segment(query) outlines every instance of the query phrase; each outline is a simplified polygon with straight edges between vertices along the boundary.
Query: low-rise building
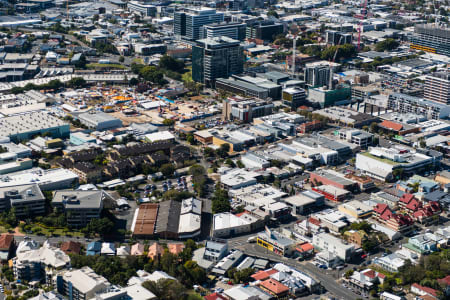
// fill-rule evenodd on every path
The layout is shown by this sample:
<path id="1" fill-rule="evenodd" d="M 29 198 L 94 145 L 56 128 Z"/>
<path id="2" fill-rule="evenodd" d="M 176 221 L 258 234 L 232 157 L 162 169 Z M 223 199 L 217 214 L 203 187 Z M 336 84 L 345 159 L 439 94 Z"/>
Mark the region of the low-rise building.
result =
<path id="1" fill-rule="evenodd" d="M 324 169 L 320 169 L 310 173 L 310 181 L 315 183 L 317 186 L 322 184 L 326 185 L 330 185 L 340 189 L 344 189 L 349 191 L 353 191 L 357 189 L 357 183 L 345 177 L 345 175 L 340 173 L 333 170 Z"/>
<path id="2" fill-rule="evenodd" d="M 356 154 L 356 168 L 360 170 L 365 174 L 374 178 L 382 180 L 388 180 L 393 178 L 396 169 L 402 169 L 404 173 L 412 174 L 417 171 L 426 168 L 431 167 L 437 163 L 433 158 L 424 154 L 411 152 L 407 150 L 401 150 L 393 148 L 372 147 L 366 152 Z"/>
<path id="3" fill-rule="evenodd" d="M 39 134 L 40 135 L 50 134 L 54 138 L 69 138 L 70 127 L 69 124 L 55 117 L 44 111 L 37 111 L 35 112 L 23 113 L 23 114 L 6 117 L 0 119 L 0 126 L 2 129 L 1 136 L 10 138 L 14 142 L 19 142 L 30 139 L 34 136 Z"/>
<path id="4" fill-rule="evenodd" d="M 80 114 L 78 118 L 82 124 L 86 125 L 87 127 L 98 131 L 102 131 L 112 129 L 119 128 L 123 126 L 121 120 L 113 117 L 103 112 L 93 111 L 88 112 Z"/>
<path id="5" fill-rule="evenodd" d="M 153 237 L 155 228 L 156 221 L 158 213 L 158 204 L 154 203 L 145 203 L 140 205 L 139 205 L 135 212 L 131 229 L 133 236 L 142 238 L 146 238 Z"/>
<path id="6" fill-rule="evenodd" d="M 248 233 L 253 231 L 258 223 L 259 223 L 257 218 L 246 213 L 238 215 L 235 215 L 231 213 L 225 212 L 223 213 L 215 214 L 213 218 L 213 230 L 212 237 L 227 237 L 245 233 Z"/>
<path id="7" fill-rule="evenodd" d="M 348 285 L 357 290 L 363 292 L 368 292 L 375 287 L 376 283 L 381 284 L 384 282 L 385 276 L 384 274 L 378 272 L 371 269 L 367 269 L 362 271 L 356 271 L 347 279 L 345 281 Z"/>
<path id="8" fill-rule="evenodd" d="M 277 232 L 272 231 L 266 227 L 265 231 L 258 233 L 257 238 L 257 244 L 279 255 L 284 256 L 288 256 L 292 255 L 295 250 L 296 245 L 294 241 L 284 236 Z"/>
<path id="9" fill-rule="evenodd" d="M 396 231 L 406 234 L 413 230 L 413 222 L 412 218 L 408 215 L 401 214 L 397 214 L 392 211 L 387 204 L 377 204 L 373 210 L 376 221 L 390 229 Z"/>
<path id="10" fill-rule="evenodd" d="M 10 234 L 2 234 L 0 237 L 0 261 L 3 262 L 9 261 L 7 260 L 11 258 L 11 256 L 12 256 L 16 246 L 14 235 Z"/>
<path id="11" fill-rule="evenodd" d="M 195 237 L 199 235 L 201 231 L 201 223 L 202 205 L 202 201 L 194 198 L 190 198 L 182 200 L 181 204 L 179 220 L 178 237 L 182 239 Z"/>
<path id="12" fill-rule="evenodd" d="M 360 247 L 361 247 L 364 241 L 367 240 L 368 236 L 363 230 L 351 230 L 344 232 L 344 236 L 347 241 L 351 243 L 355 244 Z"/>
<path id="13" fill-rule="evenodd" d="M 73 300 L 82 300 L 94 298 L 97 293 L 105 292 L 111 285 L 104 277 L 97 274 L 89 267 L 86 266 L 80 269 L 66 272 L 62 274 L 56 275 L 56 288 L 59 293 L 68 297 Z"/>
<path id="14" fill-rule="evenodd" d="M 285 202 L 291 209 L 292 214 L 297 215 L 302 215 L 307 214 L 317 208 L 323 206 L 325 201 L 325 197 L 321 194 L 308 190 L 286 198 L 283 198 L 283 202 Z"/>
<path id="15" fill-rule="evenodd" d="M 23 185 L 12 187 L 8 187 L 0 188 L 0 211 L 6 211 L 12 208 L 15 208 L 15 213 L 18 218 L 21 218 L 36 215 L 44 214 L 45 210 L 45 198 L 38 185 L 39 184 L 33 184 Z"/>
<path id="16" fill-rule="evenodd" d="M 63 191 L 56 191 L 53 197 L 52 204 L 66 214 L 66 221 L 69 226 L 78 228 L 86 226 L 91 220 L 100 218 L 100 215 L 103 208 L 103 203 L 106 196 L 103 190 L 95 191 L 85 191 L 79 190 L 75 191 L 69 190 Z"/>
<path id="17" fill-rule="evenodd" d="M 223 188 L 231 190 L 233 189 L 237 189 L 253 185 L 257 183 L 257 178 L 260 177 L 260 174 L 251 171 L 247 171 L 244 169 L 234 169 L 220 176 L 220 180 L 221 184 L 222 184 Z"/>
<path id="18" fill-rule="evenodd" d="M 349 244 L 329 234 L 325 233 L 320 233 L 313 236 L 313 244 L 315 248 L 320 250 L 324 250 L 336 255 L 340 260 L 347 261 L 351 259 L 355 251 L 355 247 L 353 244 Z"/>
<path id="19" fill-rule="evenodd" d="M 316 192 L 325 196 L 325 198 L 331 201 L 337 202 L 341 202 L 345 200 L 350 194 L 350 192 L 346 190 L 330 185 L 320 185 L 315 187 L 311 189 L 315 192 Z"/>
<path id="20" fill-rule="evenodd" d="M 373 260 L 373 264 L 377 265 L 385 270 L 393 273 L 398 272 L 399 268 L 403 266 L 405 262 L 403 259 L 398 256 L 398 254 L 393 253 L 382 257 L 378 257 Z"/>
<path id="21" fill-rule="evenodd" d="M 357 200 L 353 200 L 346 203 L 344 203 L 338 206 L 338 210 L 345 214 L 346 214 L 354 218 L 359 219 L 367 218 L 371 216 L 373 211 L 372 207 L 363 203 L 363 202 Z"/>
<path id="22" fill-rule="evenodd" d="M 416 253 L 420 257 L 422 255 L 431 253 L 437 251 L 438 249 L 437 245 L 439 238 L 435 235 L 431 233 L 425 233 L 423 234 L 419 234 L 409 238 L 408 243 L 404 244 L 403 243 L 403 248 L 405 248 L 412 252 Z"/>
<path id="23" fill-rule="evenodd" d="M 360 130 L 345 130 L 339 132 L 339 138 L 346 141 L 357 145 L 361 148 L 364 149 L 372 145 L 373 135 L 373 134 Z"/>

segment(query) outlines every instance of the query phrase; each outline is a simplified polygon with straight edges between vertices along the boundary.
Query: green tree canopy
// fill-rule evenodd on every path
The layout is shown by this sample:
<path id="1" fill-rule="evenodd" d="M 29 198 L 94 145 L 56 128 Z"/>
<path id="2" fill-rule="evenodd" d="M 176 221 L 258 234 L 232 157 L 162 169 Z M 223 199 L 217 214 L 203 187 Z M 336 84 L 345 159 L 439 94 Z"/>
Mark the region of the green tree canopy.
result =
<path id="1" fill-rule="evenodd" d="M 181 72 L 184 70 L 185 66 L 184 62 L 181 61 L 173 58 L 171 56 L 165 55 L 160 59 L 159 63 L 159 67 L 163 69 L 165 69 L 176 72 Z"/>
<path id="2" fill-rule="evenodd" d="M 388 38 L 376 44 L 375 47 L 376 51 L 382 52 L 385 51 L 389 51 L 397 48 L 400 44 L 399 42 L 391 38 Z"/>

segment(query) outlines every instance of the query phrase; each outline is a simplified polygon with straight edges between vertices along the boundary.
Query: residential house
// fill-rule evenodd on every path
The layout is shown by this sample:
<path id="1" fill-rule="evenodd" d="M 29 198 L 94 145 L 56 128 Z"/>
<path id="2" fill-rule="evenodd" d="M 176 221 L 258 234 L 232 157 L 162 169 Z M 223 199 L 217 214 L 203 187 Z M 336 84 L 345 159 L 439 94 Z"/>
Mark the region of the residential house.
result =
<path id="1" fill-rule="evenodd" d="M 148 257 L 152 258 L 153 259 L 156 257 L 161 256 L 164 252 L 164 248 L 156 242 L 149 246 L 148 253 Z"/>
<path id="2" fill-rule="evenodd" d="M 378 257 L 373 260 L 373 263 L 378 266 L 384 269 L 385 270 L 393 273 L 398 272 L 399 268 L 403 266 L 405 262 L 405 261 L 396 254 L 394 253 L 393 253 L 383 257 Z"/>
<path id="3" fill-rule="evenodd" d="M 16 246 L 15 242 L 14 235 L 10 234 L 2 234 L 0 237 L 0 261 L 2 262 L 6 262 L 12 255 L 14 251 Z"/>
<path id="4" fill-rule="evenodd" d="M 408 250 L 413 252 L 420 256 L 420 255 L 427 254 L 434 252 L 438 250 L 437 245 L 438 237 L 435 235 L 431 233 L 425 233 L 423 234 L 419 234 L 410 238 L 409 237 L 408 243 L 404 244 L 403 247 L 408 249 Z"/>
<path id="5" fill-rule="evenodd" d="M 438 299 L 438 291 L 432 288 L 428 287 L 422 286 L 416 283 L 413 283 L 411 286 L 410 291 L 415 294 L 420 296 L 424 296 L 427 295 L 435 299 Z"/>
<path id="6" fill-rule="evenodd" d="M 361 247 L 364 241 L 367 240 L 368 236 L 363 230 L 357 230 L 359 231 L 354 230 L 350 230 L 345 232 L 344 231 L 344 236 L 347 241 L 354 244 L 359 245 L 357 246 Z"/>
<path id="7" fill-rule="evenodd" d="M 101 247 L 100 254 L 103 255 L 110 256 L 114 256 L 116 253 L 116 249 L 114 244 L 112 243 L 107 242 L 103 242 Z"/>
<path id="8" fill-rule="evenodd" d="M 86 250 L 86 255 L 100 255 L 102 246 L 103 245 L 99 242 L 95 241 L 88 244 Z"/>
<path id="9" fill-rule="evenodd" d="M 81 244 L 77 242 L 73 241 L 67 241 L 63 243 L 62 243 L 60 248 L 64 253 L 69 254 L 80 254 L 81 252 Z"/>
<path id="10" fill-rule="evenodd" d="M 134 256 L 138 256 L 143 255 L 144 251 L 144 245 L 140 243 L 135 243 L 137 244 L 132 245 L 130 254 Z"/>
<path id="11" fill-rule="evenodd" d="M 274 279 L 270 278 L 261 282 L 259 285 L 259 287 L 270 294 L 279 299 L 282 298 L 287 297 L 289 293 L 289 288 L 285 285 L 281 283 Z"/>
<path id="12" fill-rule="evenodd" d="M 345 280 L 348 285 L 354 289 L 364 292 L 367 292 L 375 287 L 376 284 L 381 284 L 384 282 L 385 276 L 384 274 L 378 272 L 371 269 L 367 269 L 362 271 L 354 271 L 350 278 Z"/>
<path id="13" fill-rule="evenodd" d="M 216 292 L 213 293 L 208 295 L 203 298 L 206 300 L 226 300 L 228 299 L 224 296 Z"/>
<path id="14" fill-rule="evenodd" d="M 186 246 L 182 243 L 170 243 L 167 245 L 168 247 L 169 252 L 175 255 L 177 255 L 181 253 L 185 247 Z"/>
<path id="15" fill-rule="evenodd" d="M 215 241 L 207 240 L 205 246 L 205 250 L 203 256 L 204 259 L 214 262 L 217 262 L 227 255 L 228 251 L 228 247 L 227 243 L 224 243 Z"/>
<path id="16" fill-rule="evenodd" d="M 117 247 L 116 254 L 117 256 L 122 257 L 126 257 L 130 255 L 130 247 L 127 245 L 123 245 L 118 248 Z"/>

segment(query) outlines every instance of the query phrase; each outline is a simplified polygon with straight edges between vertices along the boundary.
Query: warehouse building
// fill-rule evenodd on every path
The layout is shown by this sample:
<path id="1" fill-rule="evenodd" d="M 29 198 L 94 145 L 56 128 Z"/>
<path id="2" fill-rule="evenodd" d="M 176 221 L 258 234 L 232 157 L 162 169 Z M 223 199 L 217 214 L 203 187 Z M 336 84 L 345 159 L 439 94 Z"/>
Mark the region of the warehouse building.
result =
<path id="1" fill-rule="evenodd" d="M 85 125 L 89 128 L 99 131 L 103 131 L 117 128 L 122 127 L 122 121 L 107 114 L 103 112 L 93 111 L 88 112 L 80 114 L 78 117 L 81 123 Z"/>
<path id="2" fill-rule="evenodd" d="M 331 185 L 332 186 L 350 191 L 353 191 L 357 189 L 357 183 L 344 177 L 344 175 L 333 170 L 320 169 L 310 173 L 310 181 L 319 184 Z"/>
<path id="3" fill-rule="evenodd" d="M 70 131 L 70 125 L 44 111 L 38 111 L 36 112 L 27 113 L 1 118 L 0 119 L 0 128 L 2 129 L 1 136 L 8 137 L 15 142 L 19 142 L 31 139 L 33 136 L 38 135 L 49 134 L 54 138 L 65 138 L 69 137 Z"/>

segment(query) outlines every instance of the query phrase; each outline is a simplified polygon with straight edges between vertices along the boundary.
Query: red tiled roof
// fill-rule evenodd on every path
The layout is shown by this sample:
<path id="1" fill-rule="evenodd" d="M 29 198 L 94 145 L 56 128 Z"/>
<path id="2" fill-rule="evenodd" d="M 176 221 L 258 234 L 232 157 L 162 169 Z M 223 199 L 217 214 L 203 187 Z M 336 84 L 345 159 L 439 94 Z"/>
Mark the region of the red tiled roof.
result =
<path id="1" fill-rule="evenodd" d="M 387 120 L 384 120 L 383 122 L 378 125 L 381 127 L 382 127 L 396 131 L 400 131 L 403 127 L 403 125 L 402 124 Z"/>
<path id="2" fill-rule="evenodd" d="M 386 276 L 384 274 L 380 273 L 378 273 L 377 276 L 378 277 L 382 279 L 384 279 Z"/>
<path id="3" fill-rule="evenodd" d="M 428 287 L 422 286 L 416 283 L 415 283 L 411 285 L 413 286 L 411 287 L 414 287 L 425 292 L 425 293 L 435 296 L 437 296 L 437 291 L 434 289 Z"/>
<path id="4" fill-rule="evenodd" d="M 2 234 L 0 237 L 0 250 L 9 250 L 9 249 L 11 245 L 14 241 L 14 235 L 10 234 Z"/>
<path id="5" fill-rule="evenodd" d="M 363 274 L 368 277 L 373 279 L 374 277 L 375 279 L 376 275 L 375 271 L 370 269 L 371 270 L 368 270 L 365 272 Z"/>
<path id="6" fill-rule="evenodd" d="M 386 221 L 390 219 L 396 215 L 388 208 L 383 211 L 383 212 L 380 216 L 380 218 Z"/>
<path id="7" fill-rule="evenodd" d="M 312 244 L 308 243 L 303 243 L 305 244 L 298 245 L 296 249 L 297 249 L 297 251 L 301 252 L 305 252 L 310 251 L 314 249 L 314 246 Z"/>
<path id="8" fill-rule="evenodd" d="M 276 295 L 278 295 L 286 292 L 289 291 L 289 288 L 283 284 L 274 279 L 270 278 L 260 283 L 260 285 L 270 291 Z"/>
<path id="9" fill-rule="evenodd" d="M 437 280 L 438 282 L 443 284 L 450 285 L 450 275 L 448 275 L 445 277 Z"/>
<path id="10" fill-rule="evenodd" d="M 180 243 L 169 243 L 168 245 L 168 249 L 170 253 L 174 254 L 178 254 L 182 252 L 185 247 L 185 245 Z"/>
<path id="11" fill-rule="evenodd" d="M 431 208 L 433 212 L 441 212 L 441 207 L 439 203 L 435 201 L 431 201 L 425 206 Z"/>
<path id="12" fill-rule="evenodd" d="M 406 204 L 408 204 L 411 200 L 415 198 L 413 194 L 406 193 L 402 195 L 399 200 L 400 201 Z"/>
<path id="13" fill-rule="evenodd" d="M 378 203 L 374 208 L 374 212 L 381 215 L 388 207 L 388 205 L 386 204 L 382 204 Z"/>
<path id="14" fill-rule="evenodd" d="M 226 298 L 220 294 L 219 295 L 216 291 L 215 293 L 205 296 L 204 299 L 209 300 L 217 300 L 221 299 L 225 300 L 228 298 Z"/>
<path id="15" fill-rule="evenodd" d="M 277 273 L 278 271 L 273 269 L 270 269 L 266 270 L 262 270 L 250 276 L 255 280 L 265 280 L 269 278 L 270 276 L 271 275 Z"/>
<path id="16" fill-rule="evenodd" d="M 76 254 L 80 254 L 81 250 L 81 244 L 73 241 L 66 241 L 68 242 L 64 242 L 61 246 L 60 249 L 67 254 L 71 254 L 69 253 Z"/>
<path id="17" fill-rule="evenodd" d="M 311 217 L 308 219 L 309 223 L 313 224 L 317 226 L 320 226 L 321 222 L 321 221 L 312 217 Z"/>
<path id="18" fill-rule="evenodd" d="M 406 215 L 399 215 L 395 214 L 394 216 L 393 214 L 394 219 L 398 222 L 398 224 L 402 226 L 403 225 L 410 225 L 414 222 L 413 221 L 410 216 Z"/>
<path id="19" fill-rule="evenodd" d="M 421 208 L 422 206 L 422 205 L 419 201 L 414 198 L 407 204 L 406 208 L 410 210 L 415 211 Z"/>

